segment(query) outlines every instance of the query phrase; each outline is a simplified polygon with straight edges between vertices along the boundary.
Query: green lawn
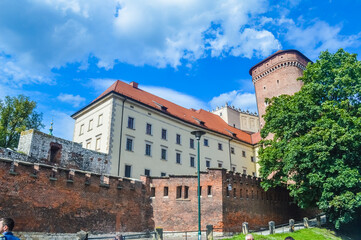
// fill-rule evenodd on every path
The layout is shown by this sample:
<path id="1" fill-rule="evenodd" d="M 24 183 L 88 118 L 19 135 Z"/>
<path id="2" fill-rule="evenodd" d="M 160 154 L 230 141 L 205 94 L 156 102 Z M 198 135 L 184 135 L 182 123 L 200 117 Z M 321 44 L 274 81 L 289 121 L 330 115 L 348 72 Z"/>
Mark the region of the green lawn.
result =
<path id="1" fill-rule="evenodd" d="M 255 234 L 253 234 L 255 240 L 284 240 L 287 236 L 291 236 L 292 237 L 296 240 L 352 240 L 351 238 L 336 236 L 335 232 L 326 229 L 320 228 L 311 228 L 309 229 L 304 229 L 291 233 L 283 233 L 264 236 Z M 245 239 L 245 235 L 241 234 L 229 239 L 230 240 L 243 240 Z"/>

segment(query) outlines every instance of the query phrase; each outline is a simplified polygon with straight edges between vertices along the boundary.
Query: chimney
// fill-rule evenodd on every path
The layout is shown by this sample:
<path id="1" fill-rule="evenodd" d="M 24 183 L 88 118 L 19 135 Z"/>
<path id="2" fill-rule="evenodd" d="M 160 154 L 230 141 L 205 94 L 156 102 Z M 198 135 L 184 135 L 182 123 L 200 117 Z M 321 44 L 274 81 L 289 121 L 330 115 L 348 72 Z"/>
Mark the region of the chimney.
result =
<path id="1" fill-rule="evenodd" d="M 130 83 L 130 85 L 134 88 L 138 88 L 138 83 L 133 81 L 133 82 Z"/>

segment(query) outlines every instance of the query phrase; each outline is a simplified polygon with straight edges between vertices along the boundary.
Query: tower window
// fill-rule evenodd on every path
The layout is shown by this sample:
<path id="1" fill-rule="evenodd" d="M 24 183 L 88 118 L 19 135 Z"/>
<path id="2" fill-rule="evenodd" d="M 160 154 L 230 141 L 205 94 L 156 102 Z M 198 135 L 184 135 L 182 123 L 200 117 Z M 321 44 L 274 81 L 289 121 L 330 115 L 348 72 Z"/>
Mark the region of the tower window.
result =
<path id="1" fill-rule="evenodd" d="M 279 84 L 279 82 L 281 81 L 277 80 L 277 84 Z"/>

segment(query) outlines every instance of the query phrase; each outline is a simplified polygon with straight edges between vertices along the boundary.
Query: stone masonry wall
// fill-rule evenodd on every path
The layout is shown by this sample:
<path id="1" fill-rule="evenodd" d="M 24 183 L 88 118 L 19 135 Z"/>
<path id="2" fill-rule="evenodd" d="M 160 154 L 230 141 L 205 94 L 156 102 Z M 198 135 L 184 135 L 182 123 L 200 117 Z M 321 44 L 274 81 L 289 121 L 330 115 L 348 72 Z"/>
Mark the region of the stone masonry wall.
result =
<path id="1" fill-rule="evenodd" d="M 45 163 L 45 164 L 63 167 L 95 172 L 101 174 L 109 174 L 110 170 L 110 164 L 107 154 L 102 153 L 82 148 L 81 144 L 59 138 L 34 130 L 29 130 L 21 133 L 18 147 L 18 151 L 23 153 L 29 156 L 28 161 L 32 162 Z"/>
<path id="2" fill-rule="evenodd" d="M 80 171 L 70 170 L 42 164 L 35 164 L 27 162 L 0 159 L 0 215 L 13 217 L 16 223 L 15 231 L 32 232 L 65 233 L 73 233 L 83 230 L 95 233 L 124 232 L 140 232 L 154 229 L 152 210 L 147 189 L 142 182 L 128 179 L 103 176 Z"/>

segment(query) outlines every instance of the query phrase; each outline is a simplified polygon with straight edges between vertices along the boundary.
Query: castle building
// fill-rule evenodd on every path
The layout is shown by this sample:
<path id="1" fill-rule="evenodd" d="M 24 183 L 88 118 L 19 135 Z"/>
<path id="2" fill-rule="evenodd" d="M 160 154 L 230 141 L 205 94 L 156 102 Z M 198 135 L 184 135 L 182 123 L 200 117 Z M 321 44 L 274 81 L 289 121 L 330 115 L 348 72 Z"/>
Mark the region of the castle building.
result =
<path id="1" fill-rule="evenodd" d="M 253 135 L 251 131 L 244 131 L 228 124 L 219 116 L 204 110 L 187 109 L 147 92 L 142 90 L 135 81 L 129 84 L 117 80 L 113 85 L 87 106 L 72 115 L 75 120 L 75 124 L 73 141 L 82 144 L 83 147 L 108 154 L 111 163 L 110 174 L 125 177 L 138 178 L 142 175 L 161 176 L 167 176 L 171 174 L 192 174 L 196 172 L 197 143 L 191 132 L 195 130 L 202 130 L 206 132 L 201 141 L 201 171 L 214 167 L 250 175 L 257 176 L 256 164 Z"/>
<path id="2" fill-rule="evenodd" d="M 302 81 L 296 80 L 303 75 L 303 72 L 308 63 L 312 61 L 297 50 L 279 50 L 254 66 L 248 71 L 252 78 L 255 88 L 257 102 L 258 112 L 260 119 L 260 127 L 264 126 L 264 121 L 262 116 L 266 113 L 266 109 L 267 105 L 265 99 L 279 96 L 283 94 L 291 95 L 300 90 L 303 84 Z"/>
<path id="3" fill-rule="evenodd" d="M 266 109 L 265 99 L 284 94 L 292 94 L 300 90 L 302 82 L 297 80 L 302 74 L 305 67 L 310 60 L 297 50 L 284 50 L 275 53 L 251 68 L 250 72 L 255 88 L 259 115 L 243 111 L 227 105 L 210 112 L 203 110 L 188 109 L 152 94 L 141 89 L 136 82 L 126 83 L 119 81 L 114 82 L 106 91 L 88 105 L 71 116 L 75 119 L 73 141 L 81 144 L 85 148 L 107 154 L 110 161 L 110 174 L 116 176 L 138 178 L 143 175 L 150 176 L 167 176 L 171 174 L 194 174 L 196 170 L 196 141 L 191 132 L 195 130 L 202 130 L 206 132 L 201 141 L 201 170 L 203 171 L 209 168 L 224 168 L 231 171 L 254 176 L 258 176 L 257 154 L 260 137 L 259 131 L 265 123 L 262 117 Z"/>
<path id="4" fill-rule="evenodd" d="M 252 113 L 247 110 L 248 111 L 243 111 L 240 109 L 235 108 L 234 106 L 229 106 L 226 102 L 225 106 L 219 107 L 217 107 L 215 111 L 214 109 L 212 112 L 213 113 L 220 116 L 229 125 L 242 130 L 245 131 L 255 133 L 255 132 L 259 132 L 260 129 L 259 124 L 259 118 L 257 113 Z"/>

